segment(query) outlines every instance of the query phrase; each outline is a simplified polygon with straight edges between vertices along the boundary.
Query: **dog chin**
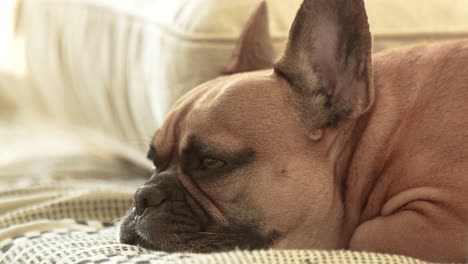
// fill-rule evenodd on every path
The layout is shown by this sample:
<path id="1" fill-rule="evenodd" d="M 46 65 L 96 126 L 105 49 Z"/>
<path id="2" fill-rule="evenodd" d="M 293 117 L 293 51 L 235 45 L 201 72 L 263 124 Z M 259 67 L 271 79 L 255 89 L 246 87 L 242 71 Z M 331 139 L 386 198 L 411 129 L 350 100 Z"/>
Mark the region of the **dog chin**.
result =
<path id="1" fill-rule="evenodd" d="M 274 231 L 266 235 L 262 235 L 255 226 L 240 225 L 220 226 L 212 224 L 205 228 L 193 222 L 179 223 L 175 223 L 177 216 L 173 216 L 163 213 L 149 210 L 138 216 L 134 209 L 122 222 L 118 229 L 118 239 L 121 243 L 135 245 L 154 250 L 169 252 L 183 252 L 206 253 L 233 250 L 234 249 L 259 249 L 271 247 L 274 241 L 279 237 L 279 233 Z"/>
<path id="2" fill-rule="evenodd" d="M 156 209 L 157 208 L 148 208 L 142 215 L 137 215 L 134 209 L 122 222 L 119 228 L 118 240 L 123 243 L 127 244 L 136 245 L 154 250 L 173 251 L 186 251 L 185 246 L 190 234 L 195 233 L 200 230 L 200 226 L 194 221 L 186 217 L 174 216 Z"/>

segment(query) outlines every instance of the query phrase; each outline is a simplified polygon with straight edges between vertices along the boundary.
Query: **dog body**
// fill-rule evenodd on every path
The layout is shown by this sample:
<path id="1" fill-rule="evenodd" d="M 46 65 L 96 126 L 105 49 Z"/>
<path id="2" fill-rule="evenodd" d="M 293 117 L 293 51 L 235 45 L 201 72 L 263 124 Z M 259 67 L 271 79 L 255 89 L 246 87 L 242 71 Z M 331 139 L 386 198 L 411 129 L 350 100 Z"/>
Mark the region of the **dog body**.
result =
<path id="1" fill-rule="evenodd" d="M 351 249 L 374 251 L 409 255 L 432 260 L 466 260 L 468 253 L 468 133 L 468 64 L 468 40 L 440 45 L 416 46 L 402 50 L 388 52 L 376 56 L 374 65 L 375 103 L 367 118 L 366 124 L 360 134 L 361 139 L 354 152 L 347 178 L 347 186 L 352 186 L 344 200 L 350 205 L 348 215 L 360 212 L 358 224 L 353 231 L 349 245 Z"/>
<path id="2" fill-rule="evenodd" d="M 259 8 L 244 32 L 236 58 L 226 71 L 231 74 L 203 84 L 181 98 L 155 136 L 149 154 L 157 169 L 151 180 L 135 192 L 135 208 L 121 224 L 120 241 L 160 250 L 209 252 L 237 248 L 251 249 L 269 247 L 281 249 L 315 248 L 332 249 L 339 248 L 401 254 L 434 261 L 467 261 L 468 254 L 468 40 L 438 45 L 416 46 L 371 57 L 371 38 L 362 1 L 325 0 L 305 0 L 292 27 L 286 51 L 271 69 L 267 69 L 271 49 L 268 44 L 265 4 Z"/>

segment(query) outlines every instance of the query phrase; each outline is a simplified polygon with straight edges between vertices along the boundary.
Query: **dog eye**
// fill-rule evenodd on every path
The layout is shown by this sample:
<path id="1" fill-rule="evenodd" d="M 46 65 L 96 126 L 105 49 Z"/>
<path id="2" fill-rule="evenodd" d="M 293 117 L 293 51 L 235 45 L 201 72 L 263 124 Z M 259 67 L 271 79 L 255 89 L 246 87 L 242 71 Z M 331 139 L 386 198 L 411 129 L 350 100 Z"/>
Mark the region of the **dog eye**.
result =
<path id="1" fill-rule="evenodd" d="M 223 167 L 225 164 L 225 162 L 214 158 L 204 158 L 202 161 L 200 168 L 201 169 L 217 169 Z"/>

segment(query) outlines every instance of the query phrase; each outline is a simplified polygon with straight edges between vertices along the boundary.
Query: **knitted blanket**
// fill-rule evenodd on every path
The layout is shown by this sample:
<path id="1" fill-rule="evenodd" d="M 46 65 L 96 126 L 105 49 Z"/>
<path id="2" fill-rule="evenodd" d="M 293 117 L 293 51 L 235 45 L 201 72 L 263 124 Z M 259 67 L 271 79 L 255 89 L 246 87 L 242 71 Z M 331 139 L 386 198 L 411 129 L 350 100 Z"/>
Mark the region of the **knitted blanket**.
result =
<path id="1" fill-rule="evenodd" d="M 288 250 L 233 251 L 213 254 L 169 253 L 153 251 L 135 246 L 120 244 L 115 237 L 119 219 L 132 207 L 132 195 L 135 189 L 145 181 L 145 170 L 138 166 L 132 166 L 131 162 L 82 154 L 84 155 L 46 156 L 9 163 L 0 167 L 0 264 L 19 263 L 132 263 L 136 264 L 151 263 L 321 263 L 329 264 L 354 263 L 364 264 L 369 263 L 417 263 L 422 264 L 427 262 L 401 256 L 346 251 Z"/>

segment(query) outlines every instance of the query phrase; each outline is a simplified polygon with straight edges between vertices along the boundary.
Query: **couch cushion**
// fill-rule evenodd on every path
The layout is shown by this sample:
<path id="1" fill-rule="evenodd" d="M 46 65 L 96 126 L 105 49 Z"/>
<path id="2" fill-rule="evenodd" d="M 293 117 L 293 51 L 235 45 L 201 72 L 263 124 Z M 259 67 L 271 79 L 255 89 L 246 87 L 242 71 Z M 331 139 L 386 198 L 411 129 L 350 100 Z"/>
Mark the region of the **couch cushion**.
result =
<path id="1" fill-rule="evenodd" d="M 24 37 L 27 66 L 33 85 L 30 92 L 35 100 L 27 103 L 34 106 L 54 119 L 97 128 L 144 151 L 155 128 L 160 125 L 171 105 L 185 92 L 203 82 L 218 76 L 230 60 L 242 28 L 259 2 L 250 0 L 225 1 L 213 0 L 137 0 L 18 0 L 20 4 L 17 24 Z M 418 0 L 368 0 L 367 6 L 375 41 L 375 51 L 416 42 L 454 39 L 468 36 L 468 26 L 466 22 L 468 3 L 463 0 L 452 0 L 449 6 L 445 0 L 427 0 L 423 3 Z M 276 52 L 281 53 L 290 25 L 301 0 L 268 0 L 271 33 Z"/>

